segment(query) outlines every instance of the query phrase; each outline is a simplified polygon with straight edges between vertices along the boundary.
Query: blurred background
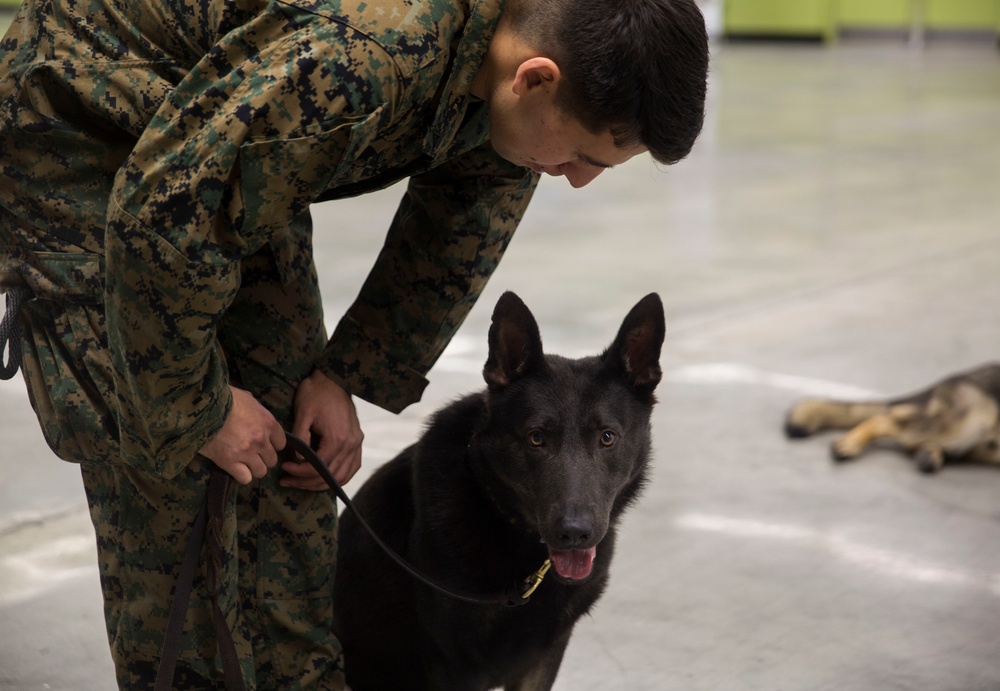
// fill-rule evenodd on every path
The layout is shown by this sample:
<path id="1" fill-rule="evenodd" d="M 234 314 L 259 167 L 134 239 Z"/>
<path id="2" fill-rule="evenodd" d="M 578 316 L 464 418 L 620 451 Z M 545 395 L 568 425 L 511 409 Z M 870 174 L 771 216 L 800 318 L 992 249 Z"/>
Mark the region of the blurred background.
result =
<path id="1" fill-rule="evenodd" d="M 535 313 L 547 351 L 573 356 L 596 353 L 609 344 L 627 310 L 647 292 L 658 291 L 667 309 L 667 338 L 655 425 L 654 474 L 646 496 L 625 518 L 608 593 L 573 636 L 556 688 L 562 691 L 622 689 L 686 691 L 994 691 L 1000 688 L 1000 468 L 961 464 L 925 477 L 902 455 L 880 448 L 849 464 L 830 462 L 827 436 L 791 443 L 782 436 L 783 415 L 793 401 L 807 395 L 862 397 L 909 393 L 953 372 L 998 358 L 1000 346 L 1000 0 L 705 0 L 702 5 L 713 38 L 708 115 L 702 137 L 687 160 L 666 169 L 641 156 L 575 191 L 561 178 L 544 178 L 516 238 L 481 300 L 433 372 L 423 400 L 397 417 L 360 402 L 366 437 L 365 468 L 348 490 L 417 437 L 429 413 L 462 393 L 480 389 L 490 312 L 501 291 L 515 290 Z M 44 446 L 19 377 L 0 389 L 0 689 L 111 689 L 115 686 L 102 620 L 93 536 L 76 467 L 57 461 Z M 356 294 L 377 252 L 402 190 L 397 186 L 367 197 L 314 206 L 315 242 L 330 329 Z M 0 8 L 1 27 L 13 14 Z"/>

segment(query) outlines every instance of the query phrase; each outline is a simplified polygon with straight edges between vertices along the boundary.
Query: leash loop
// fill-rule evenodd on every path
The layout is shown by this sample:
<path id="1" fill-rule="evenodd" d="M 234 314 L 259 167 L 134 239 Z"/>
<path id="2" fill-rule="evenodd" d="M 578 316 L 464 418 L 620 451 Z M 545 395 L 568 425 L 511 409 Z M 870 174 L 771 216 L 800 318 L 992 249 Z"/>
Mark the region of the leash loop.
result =
<path id="1" fill-rule="evenodd" d="M 180 641 L 183 630 L 199 556 L 203 543 L 208 511 L 207 502 L 201 508 L 193 524 L 173 593 L 173 599 L 163 643 L 161 649 L 160 661 L 154 685 L 154 691 L 171 691 L 178 657 L 180 650 Z"/>
<path id="2" fill-rule="evenodd" d="M 221 533 L 224 510 L 231 479 L 224 471 L 214 466 L 207 488 L 207 498 L 195 519 L 175 585 L 168 623 L 161 649 L 160 661 L 153 687 L 154 691 L 172 691 L 176 664 L 181 647 L 180 643 L 200 554 L 207 545 L 205 584 L 212 604 L 213 620 L 227 691 L 246 691 L 234 640 L 218 601 L 223 553 Z"/>
<path id="3" fill-rule="evenodd" d="M 245 685 L 233 636 L 219 602 L 224 554 L 222 543 L 222 533 L 226 501 L 232 479 L 228 474 L 216 467 L 212 472 L 206 504 L 208 508 L 208 519 L 205 531 L 205 539 L 208 551 L 207 568 L 207 585 L 212 605 L 214 626 L 224 673 L 226 691 L 245 691 Z"/>
<path id="4" fill-rule="evenodd" d="M 0 380 L 8 380 L 12 379 L 20 367 L 22 359 L 21 344 L 21 333 L 19 316 L 22 305 L 31 298 L 32 294 L 28 288 L 21 286 L 15 286 L 6 291 L 6 307 L 0 325 Z M 6 346 L 8 353 L 6 362 L 2 360 L 3 351 Z"/>

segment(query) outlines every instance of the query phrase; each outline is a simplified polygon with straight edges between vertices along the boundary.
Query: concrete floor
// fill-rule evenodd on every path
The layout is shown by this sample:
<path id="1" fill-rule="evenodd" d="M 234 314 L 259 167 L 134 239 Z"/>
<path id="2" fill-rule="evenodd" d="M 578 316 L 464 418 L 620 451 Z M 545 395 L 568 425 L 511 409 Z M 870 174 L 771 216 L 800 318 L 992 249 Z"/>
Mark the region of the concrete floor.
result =
<path id="1" fill-rule="evenodd" d="M 655 478 L 643 501 L 626 518 L 610 590 L 591 617 L 579 623 L 556 686 L 561 691 L 607 690 L 708 691 L 983 691 L 1000 689 L 1000 469 L 964 465 L 927 478 L 901 456 L 884 449 L 840 467 L 827 460 L 827 438 L 788 443 L 780 432 L 783 412 L 803 394 L 871 395 L 909 392 L 953 371 L 997 357 L 1000 340 L 1000 55 L 995 44 L 933 41 L 920 53 L 896 42 L 861 41 L 835 45 L 724 44 L 715 46 L 709 119 L 702 139 L 689 160 L 662 171 L 645 158 L 620 167 L 578 192 L 559 179 L 545 179 L 501 269 L 436 370 L 423 401 L 398 418 L 363 404 L 367 473 L 416 437 L 425 416 L 459 393 L 479 388 L 489 314 L 501 291 L 515 289 L 535 312 L 548 350 L 573 355 L 592 353 L 607 345 L 629 307 L 648 291 L 659 291 L 667 308 L 666 376 L 655 418 Z M 114 687 L 102 626 L 94 548 L 76 468 L 53 459 L 37 431 L 19 380 L 0 387 L 0 637 L 0 689 L 100 690 Z M 400 190 L 392 189 L 378 195 L 316 209 L 318 250 L 331 325 L 353 296 L 374 256 Z"/>

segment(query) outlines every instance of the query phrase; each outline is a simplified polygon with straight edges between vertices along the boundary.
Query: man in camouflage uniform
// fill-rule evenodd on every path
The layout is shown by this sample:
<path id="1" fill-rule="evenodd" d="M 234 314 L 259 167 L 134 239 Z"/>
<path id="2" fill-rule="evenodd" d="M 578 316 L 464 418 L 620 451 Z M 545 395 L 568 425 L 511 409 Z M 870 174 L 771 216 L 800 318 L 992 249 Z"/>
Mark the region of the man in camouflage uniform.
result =
<path id="1" fill-rule="evenodd" d="M 361 462 L 361 436 L 351 394 L 396 412 L 420 397 L 428 372 L 472 306 L 511 238 L 541 172 L 564 176 L 578 188 L 609 167 L 647 150 L 667 164 L 686 156 L 702 124 L 707 56 L 703 22 L 692 0 L 506 0 L 448 0 L 26 0 L 0 47 L 0 289 L 31 298 L 17 316 L 26 384 L 47 441 L 59 458 L 80 463 L 97 538 L 109 640 L 121 688 L 147 688 L 155 674 L 178 565 L 213 463 L 241 483 L 226 500 L 220 598 L 249 689 L 343 688 L 339 643 L 330 633 L 336 518 L 332 497 L 311 467 L 287 458 L 272 472 L 284 443 L 283 427 L 318 444 L 318 452 L 341 482 L 349 479 Z M 327 340 L 311 247 L 310 203 L 376 190 L 408 176 L 410 181 L 381 253 L 357 300 Z M 203 577 L 197 581 L 175 682 L 176 688 L 208 688 L 222 677 Z M 607 18 L 621 35 L 612 46 L 605 26 L 570 26 L 566 17 L 584 7 Z M 574 65 L 609 62 L 613 79 L 593 80 Z M 579 44 L 577 54 L 561 53 L 556 44 Z M 621 79 L 623 66 L 637 72 L 637 79 Z"/>

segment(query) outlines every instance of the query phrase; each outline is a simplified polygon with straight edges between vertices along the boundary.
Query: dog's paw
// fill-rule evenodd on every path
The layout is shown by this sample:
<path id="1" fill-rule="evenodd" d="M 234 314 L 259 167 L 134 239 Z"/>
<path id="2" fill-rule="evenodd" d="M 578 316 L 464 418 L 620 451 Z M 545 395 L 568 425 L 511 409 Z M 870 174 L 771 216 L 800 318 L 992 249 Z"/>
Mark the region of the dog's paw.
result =
<path id="1" fill-rule="evenodd" d="M 803 438 L 811 436 L 818 432 L 819 428 L 814 418 L 812 401 L 804 401 L 793 405 L 786 415 L 784 423 L 784 431 L 787 438 Z"/>
<path id="2" fill-rule="evenodd" d="M 826 402 L 818 399 L 806 399 L 797 402 L 789 409 L 785 417 L 784 426 L 785 435 L 789 438 L 803 438 L 811 436 L 825 429 L 824 414 Z"/>
<path id="3" fill-rule="evenodd" d="M 926 474 L 934 474 L 941 470 L 943 466 L 943 453 L 923 448 L 917 451 L 914 457 L 919 470 Z"/>
<path id="4" fill-rule="evenodd" d="M 785 419 L 784 430 L 786 437 L 792 439 L 808 437 L 815 433 L 815 430 L 811 429 L 805 425 L 795 422 L 790 415 Z"/>
<path id="5" fill-rule="evenodd" d="M 858 448 L 847 437 L 843 437 L 831 443 L 830 449 L 831 457 L 835 462 L 842 462 L 854 459 L 860 454 L 862 449 Z"/>

